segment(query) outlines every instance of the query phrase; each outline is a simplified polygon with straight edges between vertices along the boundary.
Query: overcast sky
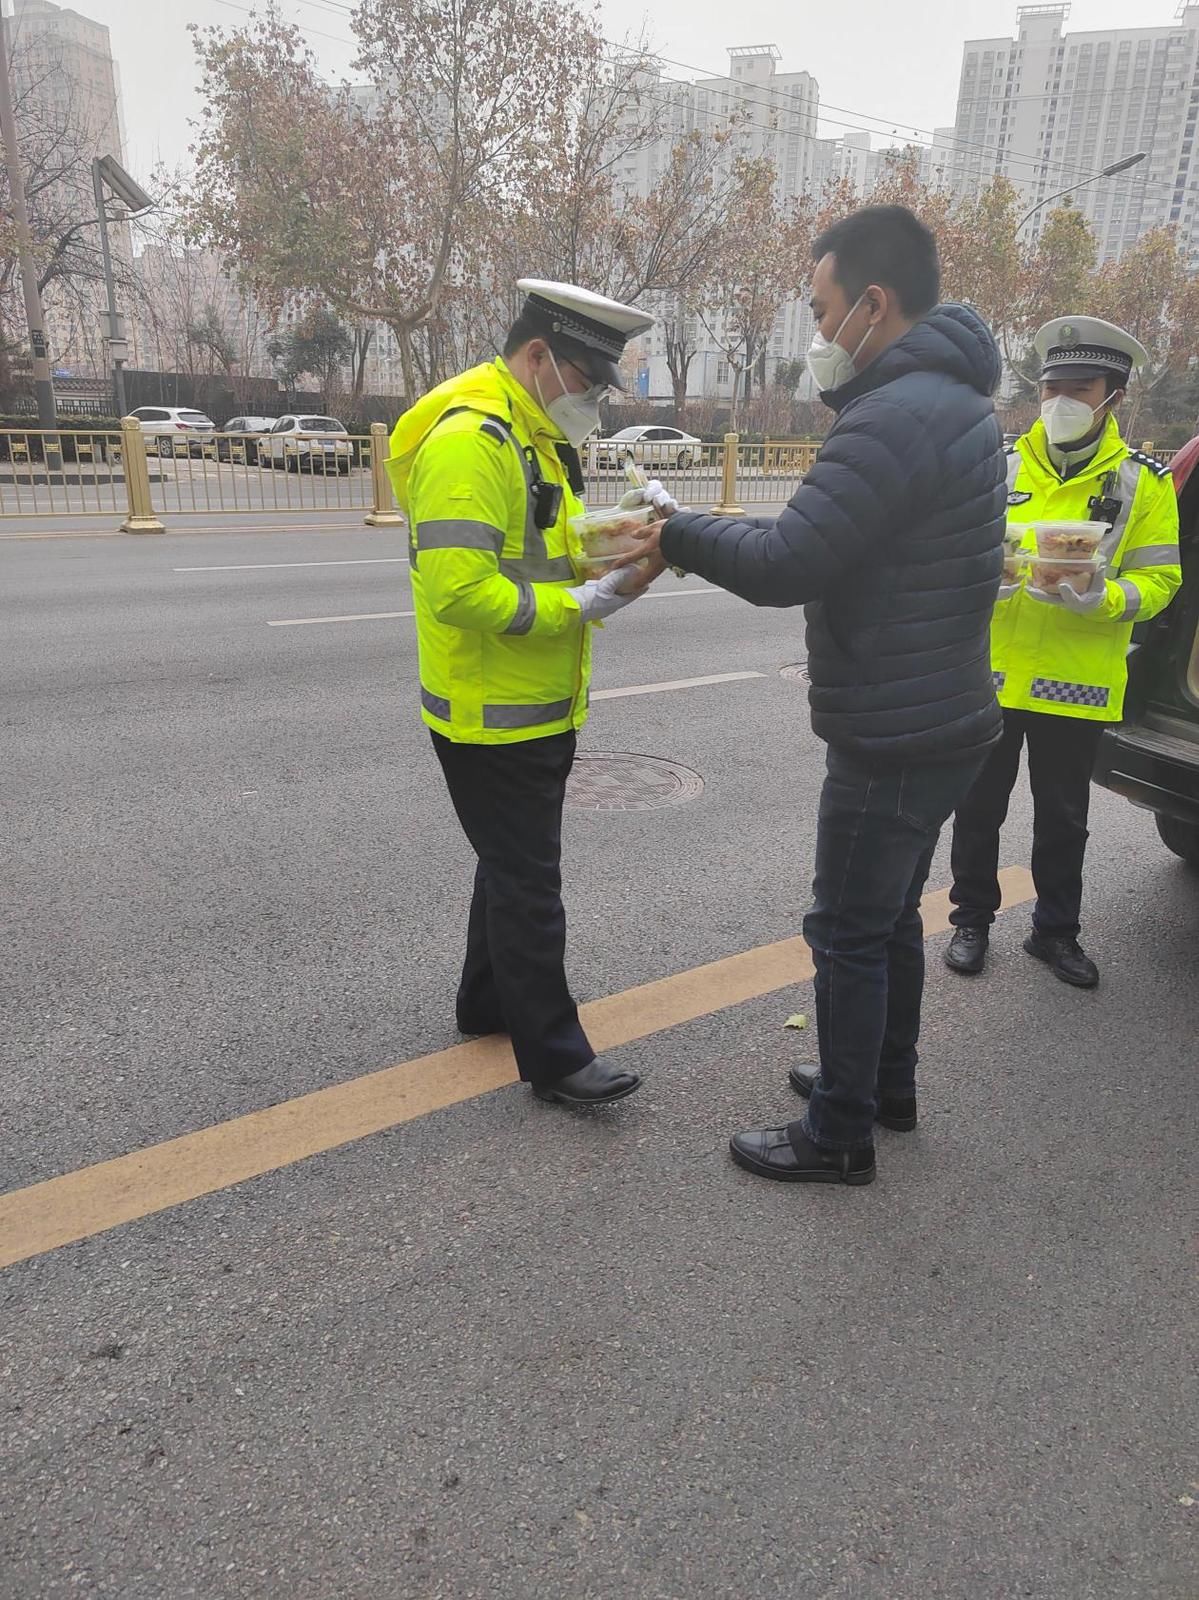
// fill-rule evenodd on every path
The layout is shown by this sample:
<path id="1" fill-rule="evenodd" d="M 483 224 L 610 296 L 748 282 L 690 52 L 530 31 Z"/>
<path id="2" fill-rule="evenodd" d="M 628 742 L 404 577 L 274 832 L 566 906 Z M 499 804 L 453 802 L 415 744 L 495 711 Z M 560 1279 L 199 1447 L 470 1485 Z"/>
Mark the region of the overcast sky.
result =
<path id="1" fill-rule="evenodd" d="M 780 12 L 776 0 L 739 0 L 734 34 L 726 0 L 657 0 L 648 10 L 643 0 L 601 0 L 601 15 L 607 37 L 617 40 L 646 26 L 655 49 L 685 65 L 667 68 L 673 76 L 688 77 L 726 72 L 726 47 L 775 43 L 782 52 L 781 71 L 808 70 L 819 82 L 822 105 L 844 109 L 826 112 L 823 132 L 833 136 L 845 130 L 837 123 L 868 125 L 889 138 L 893 128 L 901 138 L 953 123 L 963 40 L 969 37 L 1009 36 L 1015 32 L 1015 0 L 821 0 L 820 4 L 793 3 Z M 128 166 L 143 180 L 159 158 L 172 165 L 185 158 L 191 134 L 187 123 L 197 115 L 196 74 L 188 22 L 239 27 L 249 0 L 77 0 L 74 8 L 108 25 L 122 80 Z M 349 19 L 336 0 L 280 0 L 280 9 L 300 24 L 330 77 L 352 76 L 350 36 Z M 1134 25 L 1164 27 L 1174 20 L 1177 0 L 1075 0 L 1067 27 L 1071 31 Z"/>

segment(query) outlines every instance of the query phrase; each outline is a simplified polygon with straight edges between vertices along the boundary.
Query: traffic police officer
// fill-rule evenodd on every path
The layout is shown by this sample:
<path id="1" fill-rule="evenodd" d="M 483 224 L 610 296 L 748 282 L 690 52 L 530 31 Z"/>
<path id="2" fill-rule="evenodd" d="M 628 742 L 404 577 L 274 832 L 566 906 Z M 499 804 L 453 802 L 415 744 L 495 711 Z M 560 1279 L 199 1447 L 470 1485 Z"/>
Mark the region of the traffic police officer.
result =
<path id="1" fill-rule="evenodd" d="M 1102 728 L 1121 719 L 1127 674 L 1126 659 L 1133 627 L 1162 611 L 1180 585 L 1177 502 L 1168 468 L 1122 441 L 1114 414 L 1131 376 L 1149 357 L 1138 341 L 1119 328 L 1092 317 L 1062 317 L 1042 326 L 1033 344 L 1041 360 L 1041 417 L 1008 451 L 1008 523 L 1034 525 L 1039 521 L 1098 521 L 1108 525 L 1099 548 L 1104 563 L 1084 593 L 1062 584 L 1054 595 L 1022 582 L 1001 588 L 992 626 L 992 664 L 997 695 L 1004 712 L 1004 733 L 956 815 L 952 846 L 954 935 L 946 951 L 946 963 L 958 973 L 978 973 L 985 963 L 989 928 L 1002 899 L 997 879 L 998 841 L 1025 741 L 1034 806 L 1032 869 L 1037 895 L 1032 931 L 1023 946 L 1067 983 L 1090 989 L 1098 983 L 1098 968 L 1077 943 L 1091 773 Z M 1035 551 L 1035 534 L 1031 525 L 1020 548 Z"/>
<path id="2" fill-rule="evenodd" d="M 652 325 L 652 316 L 571 285 L 521 279 L 526 298 L 499 357 L 441 384 L 403 415 L 392 432 L 388 473 L 410 529 L 411 577 L 418 638 L 421 706 L 459 821 L 478 859 L 456 1015 L 462 1032 L 508 1032 L 520 1074 L 541 1098 L 581 1105 L 612 1101 L 635 1091 L 640 1079 L 597 1060 L 580 1023 L 564 972 L 565 926 L 560 874 L 561 814 L 578 730 L 587 718 L 592 626 L 632 600 L 643 578 L 631 568 L 581 583 L 578 542 L 568 522 L 584 509 L 578 447 L 599 426 L 599 400 L 622 384 L 618 364 L 627 340 Z"/>

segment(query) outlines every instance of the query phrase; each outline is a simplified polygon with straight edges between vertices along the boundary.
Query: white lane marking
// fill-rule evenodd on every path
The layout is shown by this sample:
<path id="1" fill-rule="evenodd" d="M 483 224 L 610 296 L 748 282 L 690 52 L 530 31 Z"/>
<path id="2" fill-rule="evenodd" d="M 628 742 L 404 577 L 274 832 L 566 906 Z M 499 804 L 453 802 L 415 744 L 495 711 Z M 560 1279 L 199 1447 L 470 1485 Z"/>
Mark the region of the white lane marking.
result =
<path id="1" fill-rule="evenodd" d="M 391 612 L 317 617 L 297 619 L 269 620 L 266 624 L 271 627 L 313 625 L 327 623 L 341 623 L 415 617 L 415 611 L 397 611 Z"/>
<path id="2" fill-rule="evenodd" d="M 688 689 L 696 687 L 763 678 L 765 674 L 754 671 L 744 671 L 698 677 L 692 679 L 670 681 L 593 691 L 590 697 L 592 701 Z"/>
<path id="3" fill-rule="evenodd" d="M 683 588 L 658 592 L 650 589 L 640 597 L 643 599 L 659 600 L 701 595 L 728 595 L 728 592 L 716 586 L 705 585 L 700 587 Z"/>
<path id="4" fill-rule="evenodd" d="M 353 559 L 226 565 L 213 565 L 178 567 L 171 569 L 177 573 L 187 573 L 213 571 L 221 572 L 226 571 L 257 570 L 338 566 L 345 565 L 376 564 L 408 564 L 409 558 L 359 558 Z"/>
<path id="5" fill-rule="evenodd" d="M 267 622 L 267 626 L 294 626 L 330 623 L 340 623 L 414 617 L 415 611 L 398 611 L 392 612 L 326 616 L 296 619 L 271 620 Z M 728 592 L 715 587 L 672 590 L 658 595 L 650 593 L 641 598 L 655 599 L 678 598 L 705 594 L 724 595 Z"/>

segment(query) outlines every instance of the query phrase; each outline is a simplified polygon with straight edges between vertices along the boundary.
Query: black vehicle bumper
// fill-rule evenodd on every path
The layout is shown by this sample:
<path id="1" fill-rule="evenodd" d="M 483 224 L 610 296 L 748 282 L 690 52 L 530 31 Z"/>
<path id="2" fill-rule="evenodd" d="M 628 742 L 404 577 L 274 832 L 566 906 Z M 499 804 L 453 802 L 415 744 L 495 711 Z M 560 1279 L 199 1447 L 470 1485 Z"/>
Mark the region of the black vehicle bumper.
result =
<path id="1" fill-rule="evenodd" d="M 1142 807 L 1199 827 L 1199 737 L 1191 740 L 1132 723 L 1107 730 L 1101 739 L 1093 775 L 1095 781 Z"/>

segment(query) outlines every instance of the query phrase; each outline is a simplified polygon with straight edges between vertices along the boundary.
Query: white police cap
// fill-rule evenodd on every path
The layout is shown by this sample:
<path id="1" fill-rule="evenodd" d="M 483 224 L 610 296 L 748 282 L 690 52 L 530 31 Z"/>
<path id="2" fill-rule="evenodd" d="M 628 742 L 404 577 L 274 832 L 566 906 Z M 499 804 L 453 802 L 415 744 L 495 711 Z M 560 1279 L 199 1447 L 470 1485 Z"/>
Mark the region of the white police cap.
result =
<path id="1" fill-rule="evenodd" d="M 1040 327 L 1034 339 L 1034 349 L 1041 358 L 1041 378 L 1091 378 L 1099 376 L 1117 380 L 1120 387 L 1126 386 L 1133 370 L 1138 370 L 1149 362 L 1148 352 L 1134 337 L 1115 325 L 1093 316 L 1058 317 Z"/>
<path id="2" fill-rule="evenodd" d="M 620 388 L 625 387 L 618 365 L 628 340 L 652 327 L 656 319 L 639 308 L 622 304 L 578 286 L 549 281 L 525 278 L 518 281 L 517 287 L 527 295 L 522 311 L 553 348 L 558 343 L 581 348 L 587 355 L 587 367 L 596 380 Z"/>

